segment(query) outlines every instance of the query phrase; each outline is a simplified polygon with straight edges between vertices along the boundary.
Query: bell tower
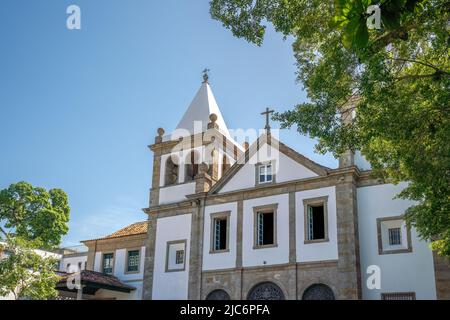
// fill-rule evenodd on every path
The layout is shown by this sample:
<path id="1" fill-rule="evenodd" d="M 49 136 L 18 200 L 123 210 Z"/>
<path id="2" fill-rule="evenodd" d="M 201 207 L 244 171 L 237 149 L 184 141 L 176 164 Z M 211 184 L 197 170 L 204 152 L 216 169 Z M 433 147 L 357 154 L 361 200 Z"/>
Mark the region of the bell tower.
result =
<path id="1" fill-rule="evenodd" d="M 153 144 L 149 146 L 154 155 L 152 183 L 150 194 L 150 207 L 180 201 L 187 200 L 186 196 L 207 191 L 215 184 L 228 168 L 235 162 L 238 155 L 243 152 L 243 147 L 232 139 L 216 101 L 209 84 L 208 68 L 203 73 L 203 81 L 197 93 L 175 129 L 168 135 L 163 128 L 159 128 Z"/>

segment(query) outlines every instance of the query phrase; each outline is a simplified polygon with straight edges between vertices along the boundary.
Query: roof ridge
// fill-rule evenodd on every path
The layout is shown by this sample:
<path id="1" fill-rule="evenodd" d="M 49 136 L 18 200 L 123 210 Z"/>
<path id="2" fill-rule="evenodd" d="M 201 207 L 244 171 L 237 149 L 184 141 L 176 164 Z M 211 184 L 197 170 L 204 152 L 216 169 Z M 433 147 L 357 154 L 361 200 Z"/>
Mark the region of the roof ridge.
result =
<path id="1" fill-rule="evenodd" d="M 81 241 L 82 242 L 101 240 L 111 239 L 125 237 L 135 235 L 143 234 L 147 233 L 147 226 L 148 228 L 147 220 L 143 220 L 145 221 L 141 221 L 135 222 L 124 227 L 106 236 L 98 238 L 85 240 Z M 140 228 L 136 228 L 136 230 L 132 230 L 134 229 L 132 228 L 136 226 L 143 226 Z"/>

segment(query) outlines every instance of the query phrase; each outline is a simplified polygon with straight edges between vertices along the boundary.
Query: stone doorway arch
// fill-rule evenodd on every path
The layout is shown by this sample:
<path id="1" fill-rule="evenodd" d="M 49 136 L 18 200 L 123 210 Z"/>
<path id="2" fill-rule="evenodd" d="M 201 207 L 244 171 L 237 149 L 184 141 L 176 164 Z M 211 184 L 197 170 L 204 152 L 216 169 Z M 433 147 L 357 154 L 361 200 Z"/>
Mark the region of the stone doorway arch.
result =
<path id="1" fill-rule="evenodd" d="M 314 284 L 308 287 L 304 292 L 302 298 L 302 300 L 335 300 L 335 297 L 333 292 L 331 288 L 327 285 L 318 283 L 319 284 Z"/>
<path id="2" fill-rule="evenodd" d="M 285 300 L 285 296 L 283 292 L 279 286 L 271 282 L 264 282 L 256 285 L 250 290 L 247 299 L 250 300 Z"/>

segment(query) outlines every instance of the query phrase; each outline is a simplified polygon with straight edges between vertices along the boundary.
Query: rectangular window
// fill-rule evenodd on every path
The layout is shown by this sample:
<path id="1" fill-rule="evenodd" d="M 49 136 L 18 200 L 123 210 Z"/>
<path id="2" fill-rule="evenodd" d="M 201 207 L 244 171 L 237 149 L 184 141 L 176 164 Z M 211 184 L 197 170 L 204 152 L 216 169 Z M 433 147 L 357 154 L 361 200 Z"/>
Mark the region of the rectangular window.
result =
<path id="1" fill-rule="evenodd" d="M 112 253 L 105 253 L 103 256 L 103 273 L 104 273 L 108 274 L 113 272 L 114 258 L 114 254 Z"/>
<path id="2" fill-rule="evenodd" d="M 378 249 L 379 255 L 386 254 L 400 254 L 412 252 L 411 232 L 410 227 L 408 227 L 405 221 L 403 216 L 393 216 L 389 217 L 376 218 L 377 224 Z"/>
<path id="3" fill-rule="evenodd" d="M 257 212 L 257 240 L 256 244 L 259 246 L 272 245 L 274 244 L 274 212 Z"/>
<path id="4" fill-rule="evenodd" d="M 325 239 L 325 223 L 324 204 L 320 205 L 308 205 L 307 209 L 308 215 L 307 219 L 308 225 L 308 231 L 307 240 L 321 240 Z"/>
<path id="5" fill-rule="evenodd" d="M 230 219 L 231 211 L 225 211 L 227 212 L 212 213 L 210 216 L 211 223 L 210 236 L 210 253 L 219 253 L 224 252 L 229 250 L 229 237 Z"/>
<path id="6" fill-rule="evenodd" d="M 176 253 L 176 258 L 175 263 L 178 264 L 183 264 L 184 262 L 184 250 L 177 250 Z"/>
<path id="7" fill-rule="evenodd" d="M 272 182 L 273 180 L 272 169 L 272 165 L 270 164 L 266 164 L 268 165 L 260 165 L 259 168 L 259 183 L 265 183 Z"/>
<path id="8" fill-rule="evenodd" d="M 186 246 L 187 240 L 176 240 L 167 242 L 166 257 L 166 272 L 176 272 L 185 270 L 186 250 Z"/>
<path id="9" fill-rule="evenodd" d="M 226 217 L 221 217 L 223 218 L 215 218 L 214 221 L 214 250 L 217 251 L 226 250 L 227 248 L 227 227 L 228 223 Z"/>
<path id="10" fill-rule="evenodd" d="M 321 242 L 325 242 L 329 241 L 328 238 L 328 196 L 321 197 L 313 198 L 303 200 L 304 210 L 304 234 L 305 244 L 312 243 Z"/>
<path id="11" fill-rule="evenodd" d="M 389 245 L 401 245 L 401 229 L 399 228 L 390 228 L 388 229 L 389 239 Z"/>
<path id="12" fill-rule="evenodd" d="M 139 270 L 139 263 L 140 251 L 138 250 L 131 250 L 127 252 L 127 272 L 138 272 Z"/>

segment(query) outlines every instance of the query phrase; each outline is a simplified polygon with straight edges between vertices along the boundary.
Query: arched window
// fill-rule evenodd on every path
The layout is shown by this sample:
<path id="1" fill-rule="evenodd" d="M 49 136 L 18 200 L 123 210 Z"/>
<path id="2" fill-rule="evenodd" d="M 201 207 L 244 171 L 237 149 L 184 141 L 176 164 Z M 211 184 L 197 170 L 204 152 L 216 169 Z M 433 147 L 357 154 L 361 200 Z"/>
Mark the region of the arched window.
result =
<path id="1" fill-rule="evenodd" d="M 314 284 L 308 287 L 304 292 L 302 298 L 304 300 L 333 300 L 335 299 L 334 294 L 331 288 L 327 285 L 318 283 L 319 284 Z"/>
<path id="2" fill-rule="evenodd" d="M 200 158 L 198 152 L 194 151 L 192 151 L 186 156 L 185 167 L 185 182 L 193 181 L 195 178 L 197 176 L 200 162 Z"/>
<path id="3" fill-rule="evenodd" d="M 176 184 L 178 181 L 179 170 L 178 159 L 176 156 L 172 155 L 173 156 L 169 156 L 166 162 L 165 171 L 165 185 L 169 185 Z"/>
<path id="4" fill-rule="evenodd" d="M 285 297 L 283 292 L 280 287 L 275 284 L 271 282 L 264 282 L 258 284 L 251 289 L 248 295 L 247 299 L 250 300 L 285 300 Z"/>
<path id="5" fill-rule="evenodd" d="M 225 155 L 223 155 L 222 162 L 222 176 L 224 175 L 226 171 L 230 168 L 231 165 L 229 160 L 227 156 Z"/>
<path id="6" fill-rule="evenodd" d="M 226 291 L 219 289 L 218 289 L 209 293 L 207 297 L 206 296 L 206 300 L 230 300 L 230 296 L 229 295 Z"/>

